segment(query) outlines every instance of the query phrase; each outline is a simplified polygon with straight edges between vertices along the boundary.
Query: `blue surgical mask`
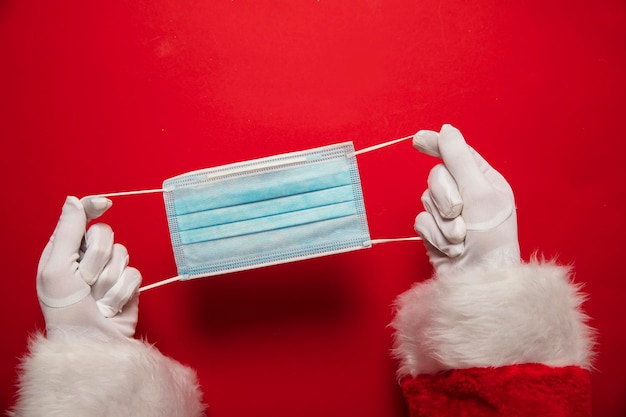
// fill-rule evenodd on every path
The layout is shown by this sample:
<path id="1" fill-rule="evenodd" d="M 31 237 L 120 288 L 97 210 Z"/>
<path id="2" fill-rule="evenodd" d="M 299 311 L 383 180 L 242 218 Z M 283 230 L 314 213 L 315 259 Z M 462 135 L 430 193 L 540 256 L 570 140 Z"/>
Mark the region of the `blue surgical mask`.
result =
<path id="1" fill-rule="evenodd" d="M 165 204 L 173 247 L 179 276 L 189 279 L 248 269 L 365 248 L 371 245 L 357 164 L 352 143 L 347 142 L 324 147 L 187 173 L 167 180 L 163 183 Z"/>
<path id="2" fill-rule="evenodd" d="M 371 147 L 355 152 L 352 141 L 338 144 L 190 172 L 165 180 L 161 189 L 104 194 L 99 196 L 115 196 L 159 192 L 163 192 L 173 251 L 179 276 L 145 286 L 143 290 L 180 280 L 186 280 L 255 268 L 371 247 L 373 243 L 403 240 L 418 240 L 419 237 L 371 240 L 369 233 L 356 155 L 411 138 L 411 136 Z"/>

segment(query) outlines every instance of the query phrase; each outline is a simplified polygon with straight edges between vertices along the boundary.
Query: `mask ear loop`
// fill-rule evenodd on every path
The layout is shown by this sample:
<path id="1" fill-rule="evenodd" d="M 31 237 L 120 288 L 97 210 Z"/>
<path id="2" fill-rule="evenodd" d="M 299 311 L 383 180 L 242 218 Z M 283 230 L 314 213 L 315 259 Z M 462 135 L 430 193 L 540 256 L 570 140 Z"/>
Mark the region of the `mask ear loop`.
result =
<path id="1" fill-rule="evenodd" d="M 423 240 L 422 238 L 418 236 L 413 236 L 415 237 L 394 238 L 393 238 L 371 239 L 368 243 L 372 245 L 380 244 L 385 243 L 401 242 L 406 241 L 419 241 Z"/>
<path id="2" fill-rule="evenodd" d="M 155 288 L 163 286 L 172 283 L 185 280 L 188 276 L 177 276 L 170 278 L 166 279 L 150 284 L 140 287 L 138 290 L 139 293 Z M 373 239 L 365 243 L 369 245 L 373 245 L 385 243 L 389 243 L 407 241 L 420 241 L 423 239 L 420 237 L 407 237 L 405 238 L 377 239 Z"/>
<path id="3" fill-rule="evenodd" d="M 174 277 L 163 280 L 150 284 L 140 287 L 138 290 L 139 293 L 148 290 L 162 286 L 175 282 L 184 280 L 187 277 L 183 276 L 177 276 L 175 277 Z"/>
<path id="4" fill-rule="evenodd" d="M 408 136 L 379 144 L 364 148 L 360 150 L 350 153 L 346 155 L 348 158 L 356 156 L 365 153 L 380 149 L 389 146 L 396 144 L 409 139 L 413 139 L 414 135 L 410 135 L 412 136 Z"/>
<path id="5" fill-rule="evenodd" d="M 171 190 L 163 188 L 156 188 L 154 189 L 150 189 L 130 191 L 119 192 L 98 194 L 86 196 L 86 198 L 99 197 L 106 197 L 104 198 L 113 197 L 135 195 L 166 192 Z M 352 152 L 345 156 L 349 158 L 365 153 L 380 149 L 389 146 L 393 145 L 406 140 L 411 139 L 415 136 L 412 135 L 364 148 L 360 150 Z"/>
<path id="6" fill-rule="evenodd" d="M 107 198 L 110 197 L 114 197 L 145 194 L 156 193 L 162 193 L 170 190 L 163 188 L 158 189 L 152 189 L 140 190 L 120 192 L 109 193 L 90 195 L 83 198 L 103 197 Z"/>
<path id="7" fill-rule="evenodd" d="M 368 147 L 362 149 L 348 154 L 345 156 L 349 158 L 365 153 L 373 151 L 389 146 L 411 139 L 415 136 L 413 135 L 389 141 Z M 414 237 L 397 238 L 377 239 L 373 239 L 364 243 L 371 245 L 386 243 L 398 242 L 409 241 L 421 241 L 422 237 L 416 236 Z"/>

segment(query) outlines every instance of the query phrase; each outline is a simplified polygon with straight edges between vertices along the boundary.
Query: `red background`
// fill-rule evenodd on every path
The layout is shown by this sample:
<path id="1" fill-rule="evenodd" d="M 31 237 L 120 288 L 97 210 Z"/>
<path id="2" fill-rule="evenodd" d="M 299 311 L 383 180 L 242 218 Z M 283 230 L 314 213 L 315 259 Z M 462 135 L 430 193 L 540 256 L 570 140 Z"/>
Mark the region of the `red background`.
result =
<path id="1" fill-rule="evenodd" d="M 596 417 L 626 414 L 626 370 L 623 316 L 624 278 L 620 264 L 624 226 L 624 131 L 626 48 L 626 3 L 620 0 L 438 1 L 395 0 L 173 1 L 43 2 L 0 1 L 0 135 L 2 139 L 2 292 L 0 306 L 3 337 L 0 359 L 0 406 L 4 409 L 13 402 L 16 367 L 30 333 L 43 326 L 34 287 L 35 269 L 41 251 L 56 222 L 65 196 L 158 187 L 164 179 L 191 170 L 353 139 L 357 149 L 451 122 L 461 129 L 468 141 L 508 178 L 516 192 L 522 251 L 526 260 L 534 250 L 574 265 L 577 278 L 591 295 L 587 307 L 599 332 L 599 355 L 593 377 L 593 407 Z M 391 304 L 395 296 L 432 273 L 421 243 L 400 243 L 334 256 L 173 285 L 142 294 L 138 333 L 166 353 L 197 369 L 213 416 L 407 416 L 394 376 L 395 362 L 389 357 Z M 402 144 L 358 157 L 372 237 L 410 236 L 429 168 L 437 161 Z M 106 217 L 148 284 L 176 273 L 160 195 L 118 198 Z"/>

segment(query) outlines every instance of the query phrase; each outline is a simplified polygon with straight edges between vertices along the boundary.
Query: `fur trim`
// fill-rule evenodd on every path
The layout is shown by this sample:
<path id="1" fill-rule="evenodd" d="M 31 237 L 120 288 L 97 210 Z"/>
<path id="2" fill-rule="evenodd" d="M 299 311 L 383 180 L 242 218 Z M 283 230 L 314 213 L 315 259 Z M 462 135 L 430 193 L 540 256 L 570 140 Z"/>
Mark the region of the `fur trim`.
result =
<path id="1" fill-rule="evenodd" d="M 205 407 L 202 402 L 196 374 L 193 370 L 163 355 L 154 347 L 136 340 L 111 341 L 107 342 L 61 341 L 48 340 L 42 335 L 36 335 L 30 343 L 30 352 L 23 361 L 19 381 L 19 398 L 12 414 L 16 417 L 47 416 L 52 417 L 95 416 L 174 417 L 203 417 Z"/>
<path id="2" fill-rule="evenodd" d="M 529 363 L 540 363 L 550 366 L 576 365 L 587 369 L 591 367 L 594 332 L 586 323 L 588 318 L 580 308 L 586 297 L 580 291 L 580 286 L 573 283 L 569 268 L 558 266 L 552 262 L 534 262 L 496 269 L 480 268 L 450 272 L 416 285 L 396 299 L 396 315 L 391 325 L 395 328 L 394 355 L 399 361 L 398 376 L 426 374 L 444 370 L 477 367 L 490 367 Z"/>

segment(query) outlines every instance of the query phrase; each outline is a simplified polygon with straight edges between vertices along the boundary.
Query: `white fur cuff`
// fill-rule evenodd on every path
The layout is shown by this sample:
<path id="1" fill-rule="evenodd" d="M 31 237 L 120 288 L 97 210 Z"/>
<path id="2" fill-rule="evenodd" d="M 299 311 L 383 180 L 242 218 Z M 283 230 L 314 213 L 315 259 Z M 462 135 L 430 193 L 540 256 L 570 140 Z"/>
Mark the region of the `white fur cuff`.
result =
<path id="1" fill-rule="evenodd" d="M 418 284 L 399 296 L 396 302 L 397 313 L 391 325 L 395 328 L 394 354 L 399 361 L 398 376 L 425 374 L 451 369 L 503 366 L 525 363 L 540 363 L 552 366 L 573 365 L 590 368 L 594 338 L 593 330 L 586 325 L 587 317 L 580 309 L 585 297 L 580 291 L 580 287 L 572 282 L 569 268 L 533 261 L 532 263 L 495 269 L 476 269 L 439 275 L 432 279 Z"/>
<path id="2" fill-rule="evenodd" d="M 95 341 L 51 341 L 39 334 L 31 342 L 29 355 L 24 359 L 19 380 L 19 397 L 12 415 L 19 417 L 43 416 L 58 417 L 88 416 L 181 417 L 199 417 L 205 414 L 195 372 L 162 354 L 153 346 L 134 340 L 101 342 Z"/>

